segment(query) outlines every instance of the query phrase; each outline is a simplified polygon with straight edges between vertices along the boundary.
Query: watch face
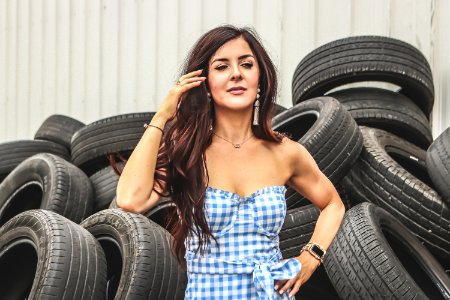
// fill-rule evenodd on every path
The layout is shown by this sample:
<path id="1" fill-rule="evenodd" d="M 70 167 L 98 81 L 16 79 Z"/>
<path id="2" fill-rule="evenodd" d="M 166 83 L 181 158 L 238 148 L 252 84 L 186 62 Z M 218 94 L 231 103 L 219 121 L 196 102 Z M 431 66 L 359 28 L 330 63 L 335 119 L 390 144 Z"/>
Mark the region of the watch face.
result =
<path id="1" fill-rule="evenodd" d="M 321 257 L 325 254 L 324 253 L 320 248 L 315 245 L 314 244 L 311 248 L 311 250 L 319 256 Z"/>

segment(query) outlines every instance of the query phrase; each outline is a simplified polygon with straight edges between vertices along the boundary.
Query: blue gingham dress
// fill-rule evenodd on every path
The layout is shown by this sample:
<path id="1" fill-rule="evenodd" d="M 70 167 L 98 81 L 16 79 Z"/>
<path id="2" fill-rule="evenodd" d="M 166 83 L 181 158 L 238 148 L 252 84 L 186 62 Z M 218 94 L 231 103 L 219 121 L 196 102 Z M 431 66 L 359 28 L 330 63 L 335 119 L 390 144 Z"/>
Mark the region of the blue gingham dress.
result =
<path id="1" fill-rule="evenodd" d="M 198 237 L 191 232 L 185 241 L 188 281 L 184 299 L 289 299 L 290 288 L 281 295 L 274 289 L 274 279 L 292 279 L 301 270 L 301 263 L 293 257 L 282 261 L 282 255 L 280 251 L 278 234 L 283 224 L 286 213 L 285 192 L 285 186 L 268 186 L 258 190 L 249 196 L 241 197 L 235 193 L 211 187 L 207 188 L 205 199 L 205 208 L 206 218 L 212 233 L 218 240 L 219 248 L 212 238 L 207 251 L 194 253 L 198 245 Z"/>

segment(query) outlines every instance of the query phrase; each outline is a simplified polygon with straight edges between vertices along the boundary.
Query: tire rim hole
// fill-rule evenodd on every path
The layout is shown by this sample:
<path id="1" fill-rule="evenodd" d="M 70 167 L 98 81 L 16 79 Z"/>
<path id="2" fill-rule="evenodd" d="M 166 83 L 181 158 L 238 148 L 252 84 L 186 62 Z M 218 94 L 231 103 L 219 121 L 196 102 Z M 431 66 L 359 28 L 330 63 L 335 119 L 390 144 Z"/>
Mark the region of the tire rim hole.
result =
<path id="1" fill-rule="evenodd" d="M 6 207 L 4 211 L 0 216 L 0 226 L 2 225 L 12 218 L 20 213 L 28 210 L 40 208 L 42 200 L 43 194 L 42 188 L 39 183 L 32 182 L 23 186 L 14 193 L 7 201 Z"/>
<path id="2" fill-rule="evenodd" d="M 409 284 L 415 284 L 431 299 L 443 299 L 443 297 L 439 290 L 436 286 L 432 281 L 429 276 L 423 268 L 418 262 L 421 260 L 415 257 L 406 249 L 406 245 L 402 244 L 398 237 L 394 236 L 391 232 L 385 229 L 382 229 L 384 235 L 389 245 L 395 253 L 396 257 L 400 262 L 414 281 Z"/>
<path id="3" fill-rule="evenodd" d="M 289 122 L 277 130 L 283 132 L 290 134 L 293 140 L 298 141 L 311 129 L 314 124 L 318 119 L 318 115 L 317 112 L 311 113 L 313 112 L 306 112 L 306 113 L 298 115 L 293 122 Z"/>
<path id="4" fill-rule="evenodd" d="M 31 242 L 23 242 L 23 239 L 9 248 L 6 253 L 0 256 L 0 290 L 2 295 L 2 299 L 27 299 L 30 292 L 34 281 L 38 260 L 37 253 Z"/>
<path id="5" fill-rule="evenodd" d="M 122 274 L 122 267 L 123 261 L 121 252 L 120 248 L 116 242 L 108 238 L 97 238 L 100 244 L 104 251 L 107 264 L 107 278 L 106 299 L 114 299 L 118 289 Z"/>

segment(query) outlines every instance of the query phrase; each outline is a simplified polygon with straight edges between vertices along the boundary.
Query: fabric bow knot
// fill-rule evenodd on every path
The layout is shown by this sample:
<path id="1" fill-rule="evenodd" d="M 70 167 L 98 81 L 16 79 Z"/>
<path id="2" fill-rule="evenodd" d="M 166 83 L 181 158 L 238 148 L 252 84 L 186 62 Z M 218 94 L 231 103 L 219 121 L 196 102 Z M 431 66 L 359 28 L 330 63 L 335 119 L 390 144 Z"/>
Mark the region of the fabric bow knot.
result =
<path id="1" fill-rule="evenodd" d="M 274 288 L 274 280 L 290 279 L 297 275 L 301 268 L 301 262 L 294 258 L 290 258 L 285 260 L 280 261 L 274 264 L 271 262 L 266 262 L 255 265 L 253 273 L 253 280 L 260 299 L 272 300 L 277 298 Z"/>

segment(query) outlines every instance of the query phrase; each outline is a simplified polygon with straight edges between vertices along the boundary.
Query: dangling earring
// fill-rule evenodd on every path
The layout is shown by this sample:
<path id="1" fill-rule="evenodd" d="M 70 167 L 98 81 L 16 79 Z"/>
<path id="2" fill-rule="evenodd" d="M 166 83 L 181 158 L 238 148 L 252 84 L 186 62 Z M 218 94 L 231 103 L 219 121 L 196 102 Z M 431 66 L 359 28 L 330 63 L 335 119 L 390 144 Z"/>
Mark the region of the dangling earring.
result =
<path id="1" fill-rule="evenodd" d="M 211 104 L 211 95 L 208 91 L 207 93 L 207 96 L 209 104 Z M 213 129 L 213 127 L 211 123 L 209 129 L 211 132 Z"/>
<path id="2" fill-rule="evenodd" d="M 258 124 L 259 126 L 259 114 L 260 100 L 259 102 L 260 94 L 260 88 L 258 88 L 257 91 L 256 100 L 254 104 L 254 112 L 253 125 L 257 126 Z"/>

